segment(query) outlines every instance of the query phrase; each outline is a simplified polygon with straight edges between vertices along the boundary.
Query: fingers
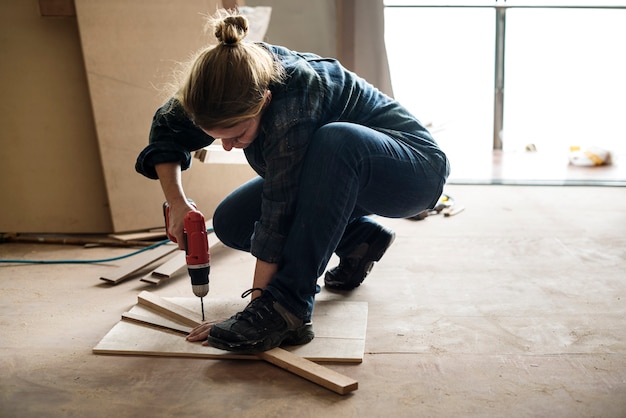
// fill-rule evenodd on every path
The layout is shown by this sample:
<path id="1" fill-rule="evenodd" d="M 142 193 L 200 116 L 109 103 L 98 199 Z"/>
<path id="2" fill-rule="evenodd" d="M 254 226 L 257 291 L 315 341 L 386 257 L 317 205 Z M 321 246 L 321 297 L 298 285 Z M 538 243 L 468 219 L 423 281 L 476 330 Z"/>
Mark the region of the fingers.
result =
<path id="1" fill-rule="evenodd" d="M 191 332 L 190 332 L 186 338 L 189 341 L 200 341 L 204 340 L 208 337 L 209 333 L 212 323 L 204 323 L 194 328 Z"/>
<path id="2" fill-rule="evenodd" d="M 190 331 L 186 338 L 187 341 L 194 342 L 206 340 L 209 334 L 212 325 L 220 321 L 213 321 L 211 322 L 206 322 L 199 325 Z"/>

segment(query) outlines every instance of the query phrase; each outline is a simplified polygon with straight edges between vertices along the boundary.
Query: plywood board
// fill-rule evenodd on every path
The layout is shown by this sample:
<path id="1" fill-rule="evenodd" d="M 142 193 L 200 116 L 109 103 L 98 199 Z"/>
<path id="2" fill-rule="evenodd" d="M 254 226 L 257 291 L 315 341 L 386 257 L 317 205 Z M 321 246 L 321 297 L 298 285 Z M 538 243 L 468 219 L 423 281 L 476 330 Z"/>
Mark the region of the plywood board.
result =
<path id="1" fill-rule="evenodd" d="M 161 205 L 163 196 L 158 182 L 149 180 L 134 171 L 136 157 L 147 144 L 150 126 L 154 112 L 168 97 L 166 86 L 173 81 L 173 74 L 179 63 L 187 61 L 195 51 L 213 41 L 203 30 L 205 22 L 203 15 L 215 12 L 218 0 L 193 0 L 174 2 L 167 0 L 140 1 L 136 0 L 75 0 L 75 6 L 104 175 L 114 233 L 155 227 L 163 223 Z M 211 213 L 217 205 L 229 192 L 256 175 L 247 164 L 196 164 L 183 174 L 183 183 L 187 196 L 193 198 L 204 213 Z"/>
<path id="2" fill-rule="evenodd" d="M 313 319 L 314 329 L 316 336 L 310 343 L 300 346 L 283 348 L 301 357 L 317 362 L 340 362 L 359 363 L 363 360 L 368 307 L 366 302 L 354 302 L 322 301 L 317 304 Z M 147 326 L 128 321 L 119 321 L 104 337 L 92 351 L 97 354 L 118 354 L 210 358 L 234 358 L 257 359 L 257 357 L 247 355 L 243 356 L 195 343 L 187 342 L 179 333 Z M 213 300 L 209 297 L 204 299 L 207 309 L 207 319 L 223 319 L 242 309 L 241 300 Z M 175 303 L 190 311 L 199 311 L 199 302 L 197 298 L 165 298 L 165 300 Z M 155 318 L 160 321 L 167 320 L 148 308 L 138 304 L 128 312 L 147 318 Z M 181 323 L 170 319 L 175 325 Z"/>

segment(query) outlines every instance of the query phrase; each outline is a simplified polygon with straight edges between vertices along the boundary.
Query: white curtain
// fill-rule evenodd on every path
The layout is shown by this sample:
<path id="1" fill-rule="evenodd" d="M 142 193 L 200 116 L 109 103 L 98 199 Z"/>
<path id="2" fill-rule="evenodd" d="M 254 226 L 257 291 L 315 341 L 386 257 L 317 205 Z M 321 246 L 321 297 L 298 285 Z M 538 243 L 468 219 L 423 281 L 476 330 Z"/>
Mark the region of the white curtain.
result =
<path id="1" fill-rule="evenodd" d="M 384 9 L 383 0 L 337 0 L 338 32 L 338 58 L 345 66 L 360 75 L 386 94 L 393 97 L 393 93 L 384 38 Z"/>

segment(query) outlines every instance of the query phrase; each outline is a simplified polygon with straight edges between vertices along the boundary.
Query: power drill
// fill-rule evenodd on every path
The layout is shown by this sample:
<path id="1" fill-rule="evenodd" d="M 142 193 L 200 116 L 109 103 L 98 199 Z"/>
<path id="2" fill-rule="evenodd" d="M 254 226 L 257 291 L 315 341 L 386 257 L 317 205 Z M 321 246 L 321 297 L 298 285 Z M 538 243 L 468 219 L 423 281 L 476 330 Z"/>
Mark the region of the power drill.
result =
<path id="1" fill-rule="evenodd" d="M 209 290 L 210 257 L 205 217 L 199 212 L 189 211 L 184 218 L 184 246 L 186 254 L 186 262 L 191 280 L 193 293 L 200 298 L 202 313 L 202 320 L 205 320 L 203 297 L 207 295 Z M 169 206 L 166 201 L 163 205 L 163 209 L 167 234 L 169 239 L 174 242 L 177 242 L 175 238 L 169 234 Z M 191 205 L 196 207 L 194 203 L 190 201 Z"/>

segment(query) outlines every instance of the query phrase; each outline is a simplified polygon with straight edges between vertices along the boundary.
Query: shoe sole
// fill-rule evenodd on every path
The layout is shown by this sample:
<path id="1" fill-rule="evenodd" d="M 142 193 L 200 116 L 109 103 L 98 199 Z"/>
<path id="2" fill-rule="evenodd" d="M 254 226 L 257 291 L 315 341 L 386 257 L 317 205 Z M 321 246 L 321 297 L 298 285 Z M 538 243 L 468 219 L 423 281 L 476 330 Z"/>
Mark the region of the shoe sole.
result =
<path id="1" fill-rule="evenodd" d="M 334 290 L 352 290 L 360 285 L 371 271 L 375 262 L 379 261 L 395 240 L 395 232 L 391 231 L 391 235 L 386 244 L 382 244 L 379 248 L 376 248 L 379 243 L 375 242 L 370 248 L 368 252 L 364 255 L 363 259 L 369 261 L 365 261 L 357 267 L 357 272 L 363 278 L 357 283 L 350 283 L 334 281 L 332 279 L 328 279 L 328 272 L 325 277 L 325 286 Z"/>

